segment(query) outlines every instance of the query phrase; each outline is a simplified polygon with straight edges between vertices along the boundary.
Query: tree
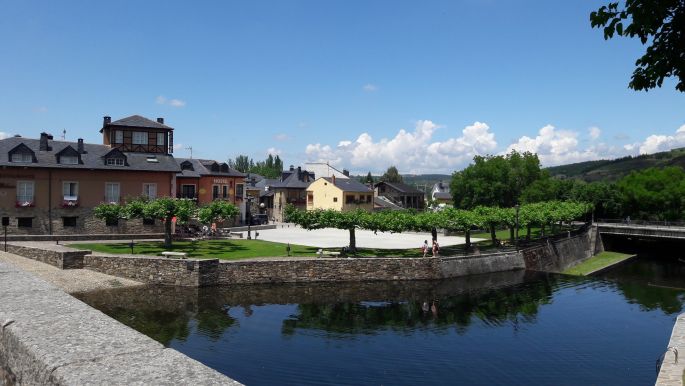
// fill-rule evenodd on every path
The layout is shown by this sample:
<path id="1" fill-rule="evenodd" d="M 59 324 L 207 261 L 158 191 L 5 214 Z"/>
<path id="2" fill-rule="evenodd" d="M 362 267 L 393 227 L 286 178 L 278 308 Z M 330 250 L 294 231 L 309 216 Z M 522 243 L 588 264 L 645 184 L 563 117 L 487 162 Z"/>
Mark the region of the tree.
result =
<path id="1" fill-rule="evenodd" d="M 110 203 L 102 203 L 93 208 L 93 213 L 96 218 L 103 220 L 108 224 L 112 224 L 118 221 L 118 219 L 123 217 L 122 206 L 118 204 Z"/>
<path id="2" fill-rule="evenodd" d="M 243 173 L 247 173 L 250 169 L 250 165 L 254 163 L 248 156 L 244 155 L 239 155 L 233 160 L 229 159 L 228 163 L 231 168 Z"/>
<path id="3" fill-rule="evenodd" d="M 228 202 L 220 200 L 216 200 L 207 205 L 200 207 L 197 211 L 197 215 L 200 222 L 204 224 L 209 224 L 226 221 L 238 215 L 239 209 L 234 205 Z"/>
<path id="4" fill-rule="evenodd" d="M 685 171 L 679 167 L 666 167 L 661 169 L 657 168 L 651 168 L 633 172 L 619 181 L 616 186 L 621 193 L 624 209 L 628 215 L 651 220 L 671 220 L 682 219 L 685 212 L 685 203 L 683 199 L 685 195 Z"/>
<path id="5" fill-rule="evenodd" d="M 368 184 L 373 184 L 374 182 L 374 178 L 372 176 L 371 172 L 369 171 L 364 182 Z"/>
<path id="6" fill-rule="evenodd" d="M 367 228 L 369 223 L 368 217 L 370 213 L 361 209 L 345 212 L 340 212 L 332 209 L 322 210 L 312 210 L 308 211 L 296 209 L 294 206 L 289 204 L 284 211 L 285 217 L 285 221 L 294 223 L 308 230 L 327 228 L 333 228 L 347 230 L 349 231 L 349 253 L 356 254 L 356 228 Z"/>
<path id="7" fill-rule="evenodd" d="M 685 48 L 685 2 L 681 0 L 624 0 L 621 9 L 618 1 L 601 7 L 590 15 L 591 27 L 596 28 L 603 28 L 605 40 L 613 38 L 614 34 L 626 37 L 638 37 L 643 45 L 649 43 L 644 55 L 635 62 L 636 66 L 630 82 L 629 87 L 635 90 L 647 90 L 662 86 L 664 78 L 673 76 L 677 78 L 676 90 L 685 91 L 685 56 L 683 52 Z"/>
<path id="8" fill-rule="evenodd" d="M 387 170 L 380 178 L 380 180 L 384 182 L 397 183 L 402 183 L 403 179 L 401 175 L 399 174 L 398 169 L 394 166 L 390 166 Z"/>
<path id="9" fill-rule="evenodd" d="M 513 151 L 505 156 L 501 155 L 495 156 L 474 156 L 474 163 L 463 170 L 453 174 L 450 186 L 455 207 L 465 209 L 472 209 L 478 206 L 488 206 L 511 207 L 518 203 L 523 190 L 535 181 L 544 177 L 546 173 L 541 170 L 539 160 L 536 154 L 527 152 L 523 153 Z"/>

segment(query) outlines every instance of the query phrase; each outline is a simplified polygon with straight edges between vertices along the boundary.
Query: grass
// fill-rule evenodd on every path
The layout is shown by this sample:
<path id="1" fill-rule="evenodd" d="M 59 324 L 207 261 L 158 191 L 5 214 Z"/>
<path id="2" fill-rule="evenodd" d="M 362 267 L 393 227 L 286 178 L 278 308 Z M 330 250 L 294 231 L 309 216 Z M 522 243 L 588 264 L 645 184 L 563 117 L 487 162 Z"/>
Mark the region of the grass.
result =
<path id="1" fill-rule="evenodd" d="M 159 256 L 161 252 L 166 251 L 186 252 L 188 257 L 201 258 L 216 258 L 226 260 L 235 260 L 259 257 L 287 257 L 286 244 L 259 240 L 226 240 L 176 241 L 170 249 L 164 248 L 163 242 L 139 242 L 134 245 L 133 254 Z M 382 249 L 358 248 L 357 257 L 421 257 L 422 253 L 419 248 L 405 249 Z M 69 245 L 70 247 L 111 254 L 131 254 L 131 249 L 127 243 L 78 243 Z M 299 245 L 291 244 L 290 256 L 307 257 L 315 257 L 319 248 Z M 327 251 L 340 251 L 340 248 L 323 248 Z"/>
<path id="2" fill-rule="evenodd" d="M 563 272 L 565 274 L 580 276 L 584 276 L 599 269 L 606 267 L 624 260 L 634 255 L 605 251 L 575 266 L 570 268 Z"/>

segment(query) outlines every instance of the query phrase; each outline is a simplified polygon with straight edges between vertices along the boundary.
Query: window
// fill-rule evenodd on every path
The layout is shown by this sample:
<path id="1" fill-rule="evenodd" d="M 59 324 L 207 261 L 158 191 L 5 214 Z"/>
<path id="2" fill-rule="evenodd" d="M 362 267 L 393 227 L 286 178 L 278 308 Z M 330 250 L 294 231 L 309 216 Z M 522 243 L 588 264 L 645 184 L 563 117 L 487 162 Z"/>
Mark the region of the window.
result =
<path id="1" fill-rule="evenodd" d="M 372 201 L 372 195 L 367 195 L 366 197 L 366 201 L 367 203 L 371 203 Z"/>
<path id="2" fill-rule="evenodd" d="M 106 161 L 106 165 L 111 166 L 124 166 L 125 163 L 123 158 L 107 158 Z"/>
<path id="3" fill-rule="evenodd" d="M 238 198 L 242 198 L 243 196 L 244 188 L 244 184 L 236 184 L 236 197 Z"/>
<path id="4" fill-rule="evenodd" d="M 117 131 L 114 131 L 114 143 L 121 144 L 124 142 L 123 139 L 123 131 L 119 130 L 115 130 Z"/>
<path id="5" fill-rule="evenodd" d="M 181 190 L 181 194 L 182 198 L 195 198 L 195 190 L 196 186 L 194 185 L 182 185 Z"/>
<path id="6" fill-rule="evenodd" d="M 143 195 L 149 198 L 150 199 L 155 199 L 156 197 L 157 189 L 156 191 L 157 186 L 156 183 L 144 183 L 143 186 Z"/>
<path id="7" fill-rule="evenodd" d="M 346 195 L 345 197 L 346 201 L 345 200 L 346 204 L 351 204 L 355 202 L 355 196 L 353 195 Z"/>
<path id="8" fill-rule="evenodd" d="M 77 217 L 62 217 L 63 221 L 63 227 L 76 227 L 77 225 Z"/>
<path id="9" fill-rule="evenodd" d="M 214 201 L 215 200 L 219 198 L 219 186 L 217 185 L 213 185 L 213 193 L 212 197 Z"/>
<path id="10" fill-rule="evenodd" d="M 143 218 L 143 225 L 149 225 L 147 226 L 154 225 L 155 225 L 155 219 L 151 218 Z"/>
<path id="11" fill-rule="evenodd" d="M 106 226 L 118 226 L 119 220 L 120 219 L 116 218 L 114 219 L 106 219 L 105 222 Z"/>
<path id="12" fill-rule="evenodd" d="M 17 221 L 17 226 L 21 228 L 32 228 L 32 217 L 21 217 L 17 218 L 18 222 Z"/>
<path id="13" fill-rule="evenodd" d="M 33 162 L 33 157 L 31 153 L 25 152 L 16 152 L 11 155 L 11 162 L 24 163 L 29 163 Z"/>
<path id="14" fill-rule="evenodd" d="M 17 201 L 21 203 L 33 203 L 34 199 L 34 181 L 17 181 Z"/>
<path id="15" fill-rule="evenodd" d="M 338 202 L 338 197 L 334 197 L 333 200 L 333 202 Z"/>
<path id="16" fill-rule="evenodd" d="M 157 133 L 157 145 L 160 146 L 164 146 L 165 144 L 165 133 L 161 132 Z"/>
<path id="17" fill-rule="evenodd" d="M 105 192 L 105 202 L 110 203 L 117 203 L 119 202 L 120 192 L 120 184 L 118 183 L 106 183 Z"/>
<path id="18" fill-rule="evenodd" d="M 224 199 L 227 199 L 228 197 L 228 187 L 227 185 L 223 185 L 222 188 L 222 195 Z"/>
<path id="19" fill-rule="evenodd" d="M 58 158 L 60 159 L 59 162 L 61 164 L 78 164 L 78 156 L 70 155 L 63 155 Z"/>
<path id="20" fill-rule="evenodd" d="M 77 200 L 78 196 L 78 182 L 74 182 L 67 181 L 63 182 L 63 192 L 64 200 Z"/>
<path id="21" fill-rule="evenodd" d="M 133 144 L 142 145 L 147 145 L 148 143 L 148 136 L 147 132 L 133 132 L 132 141 Z"/>

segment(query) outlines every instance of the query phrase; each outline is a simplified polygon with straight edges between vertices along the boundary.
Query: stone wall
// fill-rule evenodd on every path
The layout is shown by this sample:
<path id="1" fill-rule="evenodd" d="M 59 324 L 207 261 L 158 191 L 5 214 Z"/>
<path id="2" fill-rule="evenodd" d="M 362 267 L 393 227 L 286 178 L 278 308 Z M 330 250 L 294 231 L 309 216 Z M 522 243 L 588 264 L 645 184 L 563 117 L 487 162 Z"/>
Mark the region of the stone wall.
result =
<path id="1" fill-rule="evenodd" d="M 50 250 L 19 245 L 9 244 L 7 246 L 7 252 L 35 260 L 63 269 L 78 269 L 83 268 L 83 257 L 91 253 L 91 251 L 83 250 L 76 250 L 64 247 L 60 248 L 54 247 Z"/>
<path id="2" fill-rule="evenodd" d="M 187 286 L 191 287 L 213 285 L 217 282 L 217 275 L 218 259 L 207 259 L 203 260 L 193 259 L 182 260 L 162 257 L 116 255 L 112 256 L 96 254 L 84 256 L 83 263 L 83 268 L 115 276 L 123 277 L 149 284 Z"/>
<path id="3" fill-rule="evenodd" d="M 235 381 L 200 363 L 172 349 L 167 348 L 150 338 L 116 321 L 47 283 L 5 263 L 0 263 L 0 296 L 2 303 L 0 310 L 0 384 L 34 385 L 137 384 L 239 385 Z"/>
<path id="4" fill-rule="evenodd" d="M 164 233 L 162 221 L 155 220 L 153 225 L 145 225 L 142 219 L 136 219 L 126 220 L 120 219 L 117 226 L 107 226 L 104 220 L 99 219 L 93 216 L 92 208 L 77 207 L 73 208 L 55 208 L 50 212 L 46 209 L 31 207 L 24 207 L 20 208 L 5 208 L 3 216 L 9 217 L 10 224 L 7 229 L 9 235 L 47 235 L 51 234 L 60 235 L 83 234 L 113 234 Z M 32 218 L 32 227 L 19 227 L 19 218 Z M 64 217 L 70 218 L 75 216 L 76 220 L 75 226 L 64 226 Z"/>
<path id="5" fill-rule="evenodd" d="M 683 385 L 683 380 L 685 376 L 685 361 L 678 359 L 678 352 L 685 352 L 685 314 L 680 314 L 677 318 L 669 341 L 667 347 L 664 348 L 664 352 L 656 383 L 656 386 L 679 386 Z"/>
<path id="6" fill-rule="evenodd" d="M 577 264 L 593 256 L 591 237 L 591 232 L 587 231 L 576 236 L 554 239 L 548 239 L 542 244 L 523 249 L 522 253 L 525 264 L 525 268 L 531 270 L 549 272 L 561 272 L 568 268 Z"/>

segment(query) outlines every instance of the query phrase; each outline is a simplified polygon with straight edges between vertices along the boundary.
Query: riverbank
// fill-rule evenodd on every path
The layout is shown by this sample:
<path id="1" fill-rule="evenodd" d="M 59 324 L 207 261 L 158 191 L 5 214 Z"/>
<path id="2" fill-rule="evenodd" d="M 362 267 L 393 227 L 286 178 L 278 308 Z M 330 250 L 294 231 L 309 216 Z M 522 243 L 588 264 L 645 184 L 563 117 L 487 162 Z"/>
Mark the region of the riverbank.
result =
<path id="1" fill-rule="evenodd" d="M 562 272 L 562 273 L 571 275 L 582 276 L 589 276 L 600 273 L 606 270 L 628 261 L 637 256 L 633 254 L 627 254 L 616 252 L 604 251 Z"/>

